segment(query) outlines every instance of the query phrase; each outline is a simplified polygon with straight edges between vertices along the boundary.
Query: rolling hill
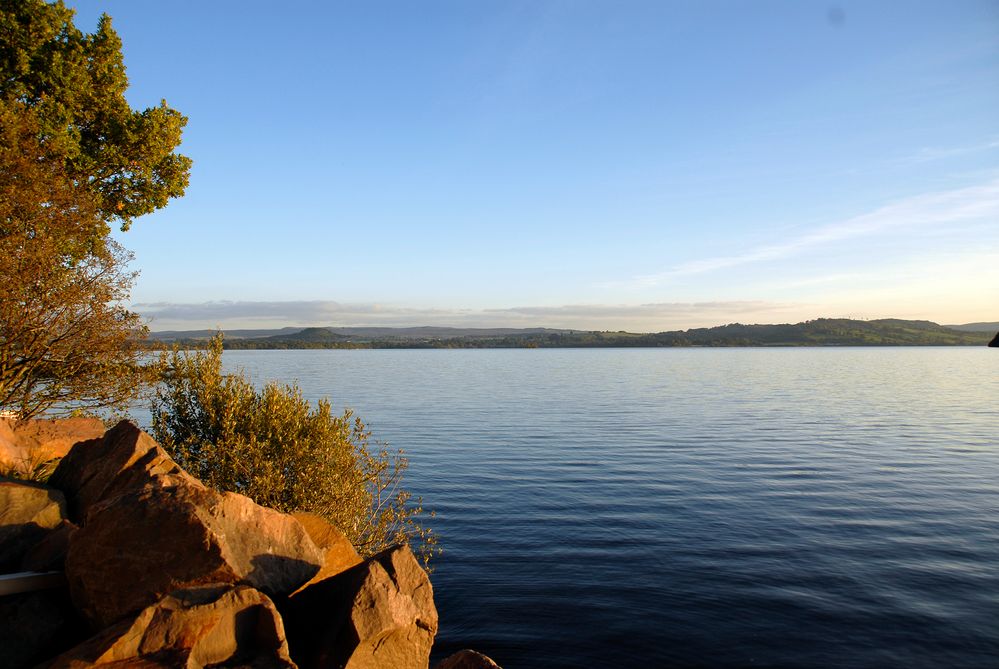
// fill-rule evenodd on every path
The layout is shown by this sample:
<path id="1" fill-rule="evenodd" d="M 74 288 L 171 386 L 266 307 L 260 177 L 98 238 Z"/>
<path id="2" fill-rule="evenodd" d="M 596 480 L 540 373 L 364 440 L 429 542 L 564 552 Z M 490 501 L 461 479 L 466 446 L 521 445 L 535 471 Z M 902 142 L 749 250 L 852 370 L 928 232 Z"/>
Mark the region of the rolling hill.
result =
<path id="1" fill-rule="evenodd" d="M 864 320 L 838 319 L 817 319 L 794 324 L 730 324 L 716 327 L 649 333 L 639 333 L 550 329 L 413 327 L 409 328 L 365 327 L 330 327 L 286 328 L 279 330 L 239 330 L 226 334 L 225 348 L 236 349 L 341 348 L 542 348 L 565 347 L 700 347 L 779 346 L 930 346 L 957 345 L 980 346 L 987 344 L 995 330 L 956 329 L 931 322 L 894 319 Z M 152 333 L 149 344 L 153 347 L 174 343 L 189 346 L 201 346 L 210 335 L 210 331 L 172 332 Z"/>

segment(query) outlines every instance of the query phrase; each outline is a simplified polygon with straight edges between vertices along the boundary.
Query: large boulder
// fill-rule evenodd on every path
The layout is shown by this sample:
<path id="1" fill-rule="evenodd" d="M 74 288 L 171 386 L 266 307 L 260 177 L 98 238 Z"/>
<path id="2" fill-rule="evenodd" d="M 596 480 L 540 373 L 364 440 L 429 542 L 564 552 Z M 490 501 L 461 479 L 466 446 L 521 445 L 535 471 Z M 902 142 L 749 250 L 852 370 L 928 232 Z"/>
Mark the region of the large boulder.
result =
<path id="1" fill-rule="evenodd" d="M 0 479 L 0 573 L 19 570 L 21 561 L 26 553 L 64 520 L 66 513 L 66 500 L 61 492 L 36 483 L 6 479 Z"/>
<path id="2" fill-rule="evenodd" d="M 153 439 L 130 422 L 123 421 L 98 439 L 78 444 L 63 458 L 49 480 L 50 485 L 63 491 L 67 497 L 70 518 L 79 525 L 85 522 L 87 511 L 97 503 L 128 492 L 148 487 L 167 487 L 182 484 L 203 487 L 201 483 L 181 469 Z"/>
<path id="3" fill-rule="evenodd" d="M 269 668 L 294 667 L 290 659 L 282 621 L 272 601 L 262 593 L 249 587 L 216 584 L 174 592 L 141 611 L 135 618 L 117 624 L 44 665 L 52 669 L 71 669 L 109 665 L 115 667 L 183 667 L 196 668 L 214 666 Z"/>
<path id="4" fill-rule="evenodd" d="M 243 495 L 216 492 L 200 485 L 183 484 L 172 487 L 148 487 L 113 497 L 90 508 L 86 524 L 73 535 L 66 561 L 66 571 L 74 603 L 98 629 L 133 614 L 175 590 L 210 583 L 247 583 L 273 596 L 289 594 L 319 571 L 324 557 L 299 522 L 290 516 L 258 505 Z"/>
<path id="5" fill-rule="evenodd" d="M 997 333 L 995 337 L 994 337 L 987 346 L 992 347 L 999 348 L 999 333 Z"/>
<path id="6" fill-rule="evenodd" d="M 428 666 L 430 649 L 438 627 L 438 617 L 429 578 L 406 545 L 389 549 L 338 575 L 313 584 L 289 597 L 284 613 L 293 659 L 303 669 L 342 667 L 346 669 L 424 669 Z"/>
<path id="7" fill-rule="evenodd" d="M 54 420 L 35 420 L 19 421 L 13 418 L 0 418 L 0 467 L 7 469 L 17 469 L 27 472 L 41 464 L 63 457 L 76 443 L 96 438 L 104 434 L 105 429 L 101 420 L 89 418 L 74 418 Z"/>
<path id="8" fill-rule="evenodd" d="M 306 512 L 296 512 L 291 515 L 300 522 L 315 544 L 324 554 L 324 560 L 322 568 L 313 576 L 311 580 L 301 586 L 299 590 L 303 589 L 314 583 L 336 575 L 362 562 L 362 559 L 342 531 L 317 514 Z"/>
<path id="9" fill-rule="evenodd" d="M 465 649 L 457 652 L 449 656 L 435 665 L 433 669 L 502 669 L 492 659 L 485 655 L 469 649 Z"/>

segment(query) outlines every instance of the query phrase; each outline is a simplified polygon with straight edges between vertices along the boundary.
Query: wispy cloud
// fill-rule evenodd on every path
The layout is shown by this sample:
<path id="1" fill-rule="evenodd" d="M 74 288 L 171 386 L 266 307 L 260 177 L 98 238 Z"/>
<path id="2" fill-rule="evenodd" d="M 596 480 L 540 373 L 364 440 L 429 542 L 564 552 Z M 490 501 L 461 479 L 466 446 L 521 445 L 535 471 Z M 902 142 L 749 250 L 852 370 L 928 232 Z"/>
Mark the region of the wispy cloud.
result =
<path id="1" fill-rule="evenodd" d="M 412 326 L 429 325 L 463 327 L 555 327 L 581 329 L 628 329 L 636 331 L 654 331 L 777 317 L 801 306 L 763 301 L 667 302 L 628 305 L 580 304 L 556 306 L 517 306 L 505 308 L 467 309 L 416 308 L 369 303 L 343 303 L 332 301 L 228 301 L 197 303 L 138 303 L 131 306 L 149 319 L 153 330 L 182 329 L 300 326 Z"/>
<path id="2" fill-rule="evenodd" d="M 457 310 L 420 309 L 382 305 L 377 303 L 343 303 L 335 301 L 215 301 L 199 303 L 174 303 L 162 302 L 133 304 L 132 308 L 138 312 L 157 321 L 213 323 L 241 322 L 246 321 L 300 325 L 333 324 L 372 324 L 401 319 L 435 319 L 459 316 L 464 312 Z"/>
<path id="3" fill-rule="evenodd" d="M 874 211 L 821 227 L 811 232 L 778 243 L 755 247 L 738 254 L 705 258 L 679 264 L 663 272 L 639 276 L 615 285 L 636 288 L 656 286 L 675 278 L 714 271 L 754 263 L 791 257 L 814 248 L 846 240 L 864 237 L 902 228 L 925 226 L 943 226 L 963 221 L 999 216 L 999 178 L 985 184 L 912 197 L 879 208 Z"/>
<path id="4" fill-rule="evenodd" d="M 916 164 L 957 157 L 999 149 L 999 138 L 994 138 L 977 144 L 953 147 L 923 147 L 911 154 L 899 158 L 896 162 L 904 164 Z"/>
<path id="5" fill-rule="evenodd" d="M 507 315 L 522 319 L 579 318 L 675 318 L 679 316 L 696 316 L 700 318 L 707 314 L 750 314 L 773 311 L 788 306 L 766 301 L 716 301 L 714 302 L 670 302 L 629 305 L 592 305 L 586 304 L 555 306 L 530 306 L 483 310 L 483 314 Z"/>

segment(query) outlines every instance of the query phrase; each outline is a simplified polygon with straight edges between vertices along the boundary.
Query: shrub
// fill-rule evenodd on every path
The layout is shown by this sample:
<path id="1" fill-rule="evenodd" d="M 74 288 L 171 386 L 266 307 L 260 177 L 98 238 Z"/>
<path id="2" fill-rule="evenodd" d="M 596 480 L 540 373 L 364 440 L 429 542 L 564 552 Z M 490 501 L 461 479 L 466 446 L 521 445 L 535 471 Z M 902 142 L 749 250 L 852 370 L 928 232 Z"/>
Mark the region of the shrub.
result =
<path id="1" fill-rule="evenodd" d="M 33 455 L 16 461 L 0 464 L 0 478 L 46 483 L 60 462 L 59 458 L 44 460 Z"/>
<path id="2" fill-rule="evenodd" d="M 373 448 L 368 429 L 349 410 L 337 416 L 325 398 L 312 408 L 297 386 L 268 383 L 259 392 L 243 374 L 222 373 L 222 334 L 217 334 L 205 351 L 183 352 L 176 350 L 163 356 L 164 378 L 152 406 L 153 435 L 180 465 L 212 488 L 244 494 L 258 503 L 284 512 L 307 511 L 321 515 L 342 530 L 362 555 L 371 555 L 391 545 L 415 540 L 426 564 L 435 551 L 436 536 L 417 521 L 424 510 L 400 485 L 407 462 L 400 451 L 392 454 L 383 444 Z"/>

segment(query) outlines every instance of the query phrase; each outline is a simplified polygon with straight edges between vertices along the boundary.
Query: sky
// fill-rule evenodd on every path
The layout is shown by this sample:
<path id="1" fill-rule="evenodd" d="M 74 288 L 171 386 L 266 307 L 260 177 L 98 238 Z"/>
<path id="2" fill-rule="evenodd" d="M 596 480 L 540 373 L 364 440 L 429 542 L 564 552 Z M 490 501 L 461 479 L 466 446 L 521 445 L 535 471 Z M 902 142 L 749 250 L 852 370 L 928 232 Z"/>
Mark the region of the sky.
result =
<path id="1" fill-rule="evenodd" d="M 822 317 L 927 319 L 944 324 L 999 320 L 999 2 L 992 0 L 811 2 L 807 0 L 727 2 L 497 0 L 320 2 L 69 0 L 80 28 L 91 33 L 101 12 L 109 14 L 123 42 L 133 108 L 166 102 L 189 117 L 180 151 L 195 161 L 187 194 L 117 236 L 135 254 L 132 305 L 155 330 L 296 326 L 427 325 L 657 331 L 733 323 L 784 323 Z"/>

